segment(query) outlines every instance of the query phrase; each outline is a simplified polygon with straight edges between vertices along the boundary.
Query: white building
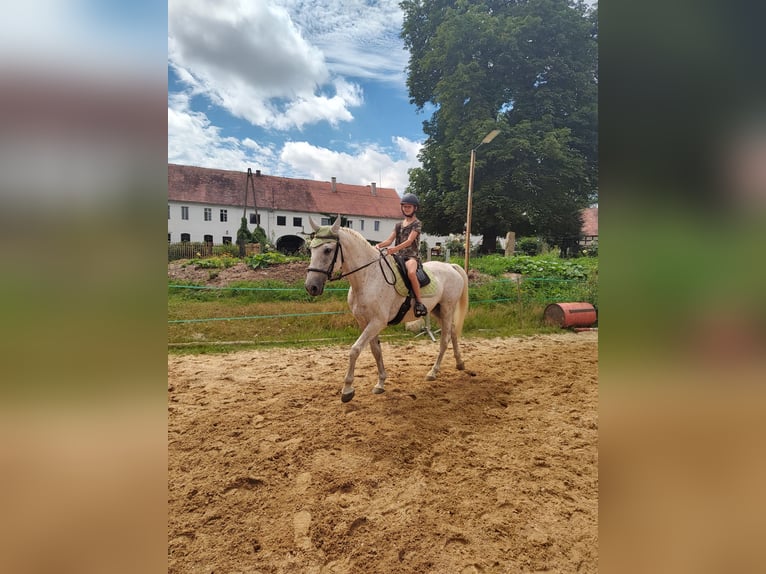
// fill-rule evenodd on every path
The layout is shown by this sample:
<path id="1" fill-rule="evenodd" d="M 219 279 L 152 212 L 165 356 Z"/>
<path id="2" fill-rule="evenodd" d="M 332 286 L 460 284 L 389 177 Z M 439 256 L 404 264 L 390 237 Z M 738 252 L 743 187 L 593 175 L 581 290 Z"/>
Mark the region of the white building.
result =
<path id="1" fill-rule="evenodd" d="M 259 169 L 252 173 L 168 164 L 168 242 L 192 241 L 217 244 L 234 243 L 243 215 L 247 217 L 248 228 L 252 231 L 257 223 L 263 228 L 270 241 L 281 251 L 292 252 L 298 249 L 312 231 L 308 217 L 321 224 L 329 224 L 339 213 L 348 219 L 348 226 L 358 231 L 370 241 L 377 242 L 386 239 L 401 218 L 400 197 L 394 188 L 378 188 L 374 182 L 366 186 L 337 183 L 335 178 L 327 182 L 262 175 Z"/>

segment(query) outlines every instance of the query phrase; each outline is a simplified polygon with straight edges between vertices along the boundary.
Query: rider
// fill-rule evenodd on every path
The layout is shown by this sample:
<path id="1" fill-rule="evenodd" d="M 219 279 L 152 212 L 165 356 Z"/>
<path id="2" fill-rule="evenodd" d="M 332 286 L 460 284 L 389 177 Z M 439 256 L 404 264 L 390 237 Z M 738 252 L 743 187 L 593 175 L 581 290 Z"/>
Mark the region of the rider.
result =
<path id="1" fill-rule="evenodd" d="M 384 249 L 396 242 L 395 246 L 387 249 L 387 253 L 400 253 L 404 260 L 408 275 L 416 301 L 414 308 L 414 313 L 417 318 L 427 314 L 427 308 L 421 301 L 420 288 L 416 273 L 417 268 L 420 261 L 419 249 L 421 229 L 421 222 L 415 214 L 419 206 L 418 197 L 411 193 L 405 193 L 400 203 L 404 218 L 403 222 L 397 223 L 394 230 L 388 238 L 375 246 L 379 249 Z"/>

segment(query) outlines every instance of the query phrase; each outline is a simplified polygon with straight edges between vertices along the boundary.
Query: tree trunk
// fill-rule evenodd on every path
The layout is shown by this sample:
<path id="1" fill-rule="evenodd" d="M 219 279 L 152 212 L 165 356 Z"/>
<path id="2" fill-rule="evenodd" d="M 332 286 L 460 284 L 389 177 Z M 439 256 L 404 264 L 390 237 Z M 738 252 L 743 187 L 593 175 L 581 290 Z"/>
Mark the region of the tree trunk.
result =
<path id="1" fill-rule="evenodd" d="M 500 231 L 498 227 L 492 226 L 482 228 L 483 239 L 479 249 L 479 253 L 484 254 L 492 254 L 496 252 L 497 237 Z"/>

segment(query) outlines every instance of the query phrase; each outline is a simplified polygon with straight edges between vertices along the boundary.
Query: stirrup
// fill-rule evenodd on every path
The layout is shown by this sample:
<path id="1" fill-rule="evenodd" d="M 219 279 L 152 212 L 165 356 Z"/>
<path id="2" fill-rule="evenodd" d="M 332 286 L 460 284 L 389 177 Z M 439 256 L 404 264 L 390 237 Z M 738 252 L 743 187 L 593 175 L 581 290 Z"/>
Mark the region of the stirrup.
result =
<path id="1" fill-rule="evenodd" d="M 421 317 L 427 315 L 428 312 L 426 307 L 423 303 L 419 302 L 416 302 L 414 306 L 414 313 L 415 317 Z"/>

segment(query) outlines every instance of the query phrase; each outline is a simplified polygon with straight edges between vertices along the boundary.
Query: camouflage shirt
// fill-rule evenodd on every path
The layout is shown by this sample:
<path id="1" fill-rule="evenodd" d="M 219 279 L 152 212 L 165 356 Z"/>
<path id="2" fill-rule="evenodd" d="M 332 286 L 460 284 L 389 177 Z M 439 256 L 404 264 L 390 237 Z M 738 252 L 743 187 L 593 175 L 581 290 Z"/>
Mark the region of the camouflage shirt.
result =
<path id="1" fill-rule="evenodd" d="M 396 245 L 399 245 L 405 242 L 413 231 L 417 233 L 418 236 L 412 244 L 398 252 L 405 257 L 411 257 L 419 259 L 419 251 L 421 228 L 422 224 L 417 218 L 414 222 L 407 226 L 403 227 L 401 222 L 397 223 L 395 228 L 396 234 Z"/>

